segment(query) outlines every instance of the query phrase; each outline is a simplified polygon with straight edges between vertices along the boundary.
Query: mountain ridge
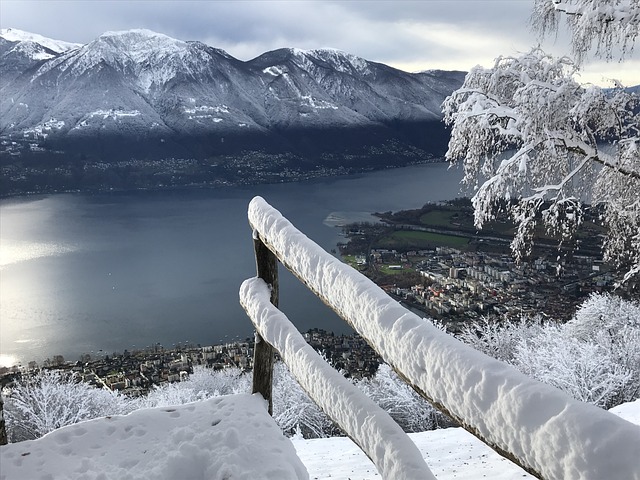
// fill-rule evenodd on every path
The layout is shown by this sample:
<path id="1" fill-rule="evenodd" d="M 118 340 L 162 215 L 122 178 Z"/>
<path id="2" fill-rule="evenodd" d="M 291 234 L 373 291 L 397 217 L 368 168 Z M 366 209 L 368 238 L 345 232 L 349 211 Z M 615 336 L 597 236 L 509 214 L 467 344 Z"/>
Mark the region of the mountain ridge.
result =
<path id="1" fill-rule="evenodd" d="M 412 74 L 335 49 L 323 48 L 308 50 L 284 48 L 266 52 L 248 61 L 238 60 L 226 52 L 198 41 L 183 41 L 145 29 L 105 33 L 85 45 L 64 43 L 57 52 L 44 46 L 57 42 L 24 31 L 19 35 L 0 34 L 0 67 L 4 73 L 0 86 L 0 157 L 4 169 L 10 163 L 20 170 L 25 158 L 49 159 L 74 158 L 79 162 L 159 161 L 169 159 L 192 159 L 220 167 L 220 157 L 250 154 L 263 169 L 282 174 L 285 167 L 307 173 L 310 168 L 348 171 L 404 165 L 439 157 L 446 148 L 448 133 L 441 121 L 440 105 L 446 96 L 462 84 L 464 72 L 431 71 Z M 26 45 L 38 45 L 46 55 L 27 54 Z M 388 153 L 390 158 L 367 161 L 373 152 Z M 272 157 L 284 155 L 290 158 L 282 166 Z M 237 181 L 220 174 L 220 181 Z"/>

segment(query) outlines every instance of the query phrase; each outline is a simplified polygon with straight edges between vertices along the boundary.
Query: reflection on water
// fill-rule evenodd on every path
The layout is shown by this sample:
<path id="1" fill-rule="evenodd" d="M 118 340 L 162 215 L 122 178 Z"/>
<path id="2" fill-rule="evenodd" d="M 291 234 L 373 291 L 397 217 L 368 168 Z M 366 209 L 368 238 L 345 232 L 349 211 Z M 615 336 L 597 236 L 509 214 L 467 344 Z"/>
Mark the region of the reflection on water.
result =
<path id="1" fill-rule="evenodd" d="M 0 367 L 11 367 L 18 364 L 19 360 L 17 356 L 12 355 L 0 354 Z"/>
<path id="2" fill-rule="evenodd" d="M 24 261 L 45 257 L 58 256 L 77 251 L 79 247 L 69 244 L 29 242 L 15 242 L 3 239 L 0 249 L 0 269 L 8 265 Z"/>

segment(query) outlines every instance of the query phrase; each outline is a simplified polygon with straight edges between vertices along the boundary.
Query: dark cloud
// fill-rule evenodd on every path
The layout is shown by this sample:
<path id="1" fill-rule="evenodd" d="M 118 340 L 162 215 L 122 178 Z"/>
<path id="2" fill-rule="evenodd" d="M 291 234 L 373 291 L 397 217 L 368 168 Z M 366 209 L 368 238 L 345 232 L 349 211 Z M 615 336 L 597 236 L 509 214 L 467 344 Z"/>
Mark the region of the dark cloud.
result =
<path id="1" fill-rule="evenodd" d="M 147 28 L 184 40 L 199 40 L 216 47 L 224 49 L 237 58 L 247 60 L 269 50 L 284 47 L 312 48 L 333 47 L 373 60 L 409 70 L 432 68 L 467 69 L 479 63 L 487 66 L 499 54 L 514 54 L 528 49 L 538 43 L 538 38 L 527 28 L 532 1 L 498 0 L 350 0 L 312 0 L 288 1 L 242 0 L 219 1 L 59 0 L 36 1 L 26 0 L 1 0 L 0 5 L 0 26 L 14 27 L 62 40 L 84 43 L 91 41 L 105 31 L 138 28 Z M 568 54 L 566 42 L 548 40 L 545 45 L 555 54 Z"/>

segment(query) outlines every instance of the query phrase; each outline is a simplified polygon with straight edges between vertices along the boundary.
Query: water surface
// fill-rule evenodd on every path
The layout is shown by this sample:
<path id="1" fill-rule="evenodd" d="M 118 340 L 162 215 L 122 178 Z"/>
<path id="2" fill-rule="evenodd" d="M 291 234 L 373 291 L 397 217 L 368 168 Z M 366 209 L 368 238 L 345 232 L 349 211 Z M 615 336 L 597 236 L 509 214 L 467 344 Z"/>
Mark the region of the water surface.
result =
<path id="1" fill-rule="evenodd" d="M 39 361 L 59 353 L 69 360 L 76 360 L 81 353 L 101 354 L 161 344 L 168 348 L 180 342 L 210 344 L 253 335 L 253 328 L 238 302 L 239 283 L 255 274 L 251 234 L 246 218 L 247 205 L 253 196 L 261 195 L 313 240 L 329 251 L 340 241 L 338 223 L 370 219 L 369 212 L 417 208 L 427 202 L 459 197 L 460 172 L 448 170 L 445 164 L 433 164 L 297 183 L 216 189 L 102 194 L 65 194 L 1 200 L 0 210 L 0 363 Z M 341 333 L 350 329 L 286 271 L 281 270 L 281 307 L 303 332 L 313 326 Z"/>

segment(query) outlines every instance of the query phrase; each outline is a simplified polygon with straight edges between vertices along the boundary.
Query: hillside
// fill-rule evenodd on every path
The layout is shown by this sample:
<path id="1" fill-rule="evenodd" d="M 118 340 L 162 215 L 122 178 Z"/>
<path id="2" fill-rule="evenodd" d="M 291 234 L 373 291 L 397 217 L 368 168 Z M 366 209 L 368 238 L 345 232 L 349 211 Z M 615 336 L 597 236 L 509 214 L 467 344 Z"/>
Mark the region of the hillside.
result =
<path id="1" fill-rule="evenodd" d="M 16 190 L 144 187 L 175 184 L 272 181 L 286 172 L 298 177 L 315 171 L 315 175 L 393 166 L 425 161 L 443 154 L 449 137 L 439 107 L 446 96 L 461 85 L 465 73 L 440 71 L 408 73 L 340 51 L 328 49 L 304 50 L 288 48 L 267 52 L 249 61 L 240 61 L 224 51 L 195 41 L 183 41 L 147 30 L 107 32 L 86 45 L 69 44 L 13 29 L 3 29 L 0 35 L 0 155 L 4 175 Z M 55 165 L 59 170 L 49 177 Z M 30 182 L 20 177 L 29 174 Z"/>

